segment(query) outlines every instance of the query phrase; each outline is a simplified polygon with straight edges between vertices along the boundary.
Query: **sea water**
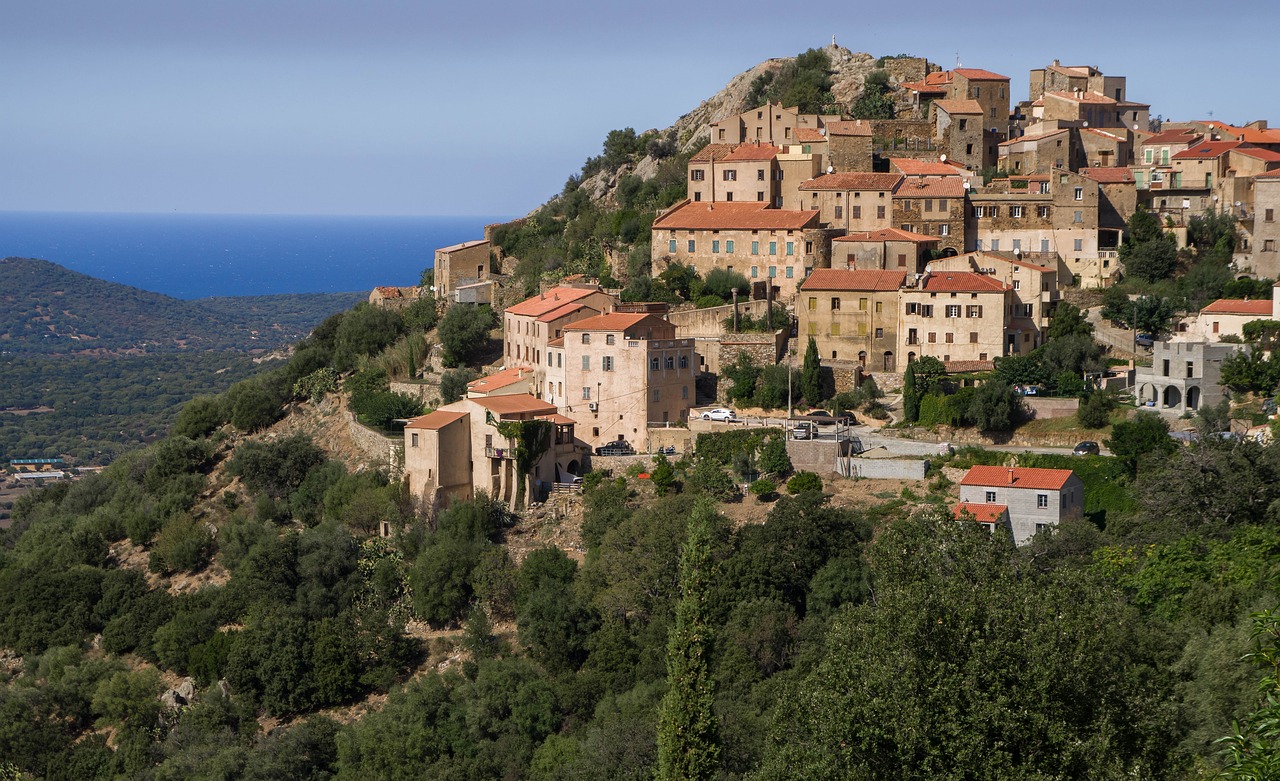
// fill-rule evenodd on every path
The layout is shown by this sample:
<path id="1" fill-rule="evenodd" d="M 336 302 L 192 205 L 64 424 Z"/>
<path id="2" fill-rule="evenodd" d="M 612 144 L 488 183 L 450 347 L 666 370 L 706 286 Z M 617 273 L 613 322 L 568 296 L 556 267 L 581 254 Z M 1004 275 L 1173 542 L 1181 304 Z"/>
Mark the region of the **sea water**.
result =
<path id="1" fill-rule="evenodd" d="M 183 299 L 289 293 L 364 291 L 380 285 L 408 286 L 417 284 L 424 269 L 434 264 L 434 249 L 483 237 L 483 227 L 510 217 L 428 217 L 224 215 L 0 212 L 0 257 L 27 257 L 48 260 L 83 274 Z"/>

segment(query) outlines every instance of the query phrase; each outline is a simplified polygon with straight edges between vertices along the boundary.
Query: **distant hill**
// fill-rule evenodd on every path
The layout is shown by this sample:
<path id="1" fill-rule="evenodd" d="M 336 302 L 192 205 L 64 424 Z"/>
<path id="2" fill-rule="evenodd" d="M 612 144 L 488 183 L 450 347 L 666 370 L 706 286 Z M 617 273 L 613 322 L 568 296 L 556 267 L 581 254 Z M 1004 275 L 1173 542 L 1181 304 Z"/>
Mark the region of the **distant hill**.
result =
<path id="1" fill-rule="evenodd" d="M 303 337 L 330 314 L 348 309 L 365 297 L 367 293 L 299 294 L 182 300 L 81 274 L 45 260 L 17 258 L 0 259 L 0 355 L 100 355 L 213 350 L 259 351 L 284 347 Z"/>

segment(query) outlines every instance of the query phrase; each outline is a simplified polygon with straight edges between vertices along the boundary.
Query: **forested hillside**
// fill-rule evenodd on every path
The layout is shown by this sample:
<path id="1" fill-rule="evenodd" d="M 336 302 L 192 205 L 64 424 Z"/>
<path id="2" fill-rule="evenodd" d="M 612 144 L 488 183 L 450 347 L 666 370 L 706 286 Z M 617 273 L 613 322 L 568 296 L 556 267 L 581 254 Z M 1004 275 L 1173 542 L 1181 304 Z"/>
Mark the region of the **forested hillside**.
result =
<path id="1" fill-rule="evenodd" d="M 86 276 L 42 259 L 0 258 L 0 355 L 126 354 L 182 350 L 268 350 L 288 345 L 301 338 L 329 314 L 346 309 L 365 297 L 363 293 L 285 295 L 185 301 Z"/>

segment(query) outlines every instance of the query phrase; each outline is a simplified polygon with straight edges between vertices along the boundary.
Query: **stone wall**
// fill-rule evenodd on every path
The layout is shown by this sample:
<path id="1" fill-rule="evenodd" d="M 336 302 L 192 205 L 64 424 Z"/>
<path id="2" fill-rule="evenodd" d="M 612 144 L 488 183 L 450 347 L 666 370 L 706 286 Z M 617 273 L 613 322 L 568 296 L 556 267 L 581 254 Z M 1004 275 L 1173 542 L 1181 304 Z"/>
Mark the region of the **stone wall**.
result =
<path id="1" fill-rule="evenodd" d="M 350 410 L 344 408 L 342 412 L 346 421 L 349 436 L 362 455 L 367 466 L 371 468 L 385 470 L 392 481 L 400 480 L 404 469 L 404 445 L 402 437 L 391 438 L 360 424 Z"/>
<path id="2" fill-rule="evenodd" d="M 723 306 L 672 311 L 667 314 L 667 319 L 676 326 L 676 338 L 717 338 L 724 333 L 723 321 L 733 315 L 734 306 L 730 304 Z M 738 305 L 739 316 L 750 314 L 753 318 L 762 315 L 767 311 L 767 301 L 741 301 Z"/>
<path id="3" fill-rule="evenodd" d="M 877 479 L 902 479 L 921 480 L 925 479 L 929 464 L 929 460 L 905 459 L 875 459 L 853 458 L 840 460 L 837 464 L 837 471 L 844 476 L 851 477 Z"/>
<path id="4" fill-rule="evenodd" d="M 1056 398 L 1024 397 L 1023 403 L 1034 419 L 1045 419 L 1064 418 L 1074 416 L 1079 408 L 1079 398 Z"/>
<path id="5" fill-rule="evenodd" d="M 708 366 L 708 370 L 718 371 L 718 367 L 729 366 L 736 362 L 738 353 L 746 352 L 757 366 L 767 366 L 777 364 L 784 354 L 788 337 L 786 331 L 781 329 L 771 334 L 728 334 L 720 336 L 718 343 L 717 370 Z"/>
<path id="6" fill-rule="evenodd" d="M 931 69 L 927 59 L 918 57 L 885 57 L 883 61 L 883 70 L 887 71 L 894 82 L 914 82 L 923 81 L 928 73 L 938 68 Z"/>
<path id="7" fill-rule="evenodd" d="M 394 381 L 389 383 L 390 392 L 405 394 L 419 400 L 426 406 L 431 407 L 438 406 L 440 402 L 440 392 L 438 380 L 434 382 L 430 381 L 409 382 L 401 381 Z"/>

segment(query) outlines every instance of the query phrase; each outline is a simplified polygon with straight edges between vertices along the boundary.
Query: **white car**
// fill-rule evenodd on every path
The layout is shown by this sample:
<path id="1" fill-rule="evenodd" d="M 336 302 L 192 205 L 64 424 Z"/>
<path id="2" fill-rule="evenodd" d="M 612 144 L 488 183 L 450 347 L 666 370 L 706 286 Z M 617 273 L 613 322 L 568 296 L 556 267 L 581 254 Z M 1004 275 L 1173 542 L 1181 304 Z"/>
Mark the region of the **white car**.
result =
<path id="1" fill-rule="evenodd" d="M 707 421 L 736 422 L 737 418 L 736 414 L 733 410 L 725 408 L 715 408 L 702 414 L 702 419 Z"/>

